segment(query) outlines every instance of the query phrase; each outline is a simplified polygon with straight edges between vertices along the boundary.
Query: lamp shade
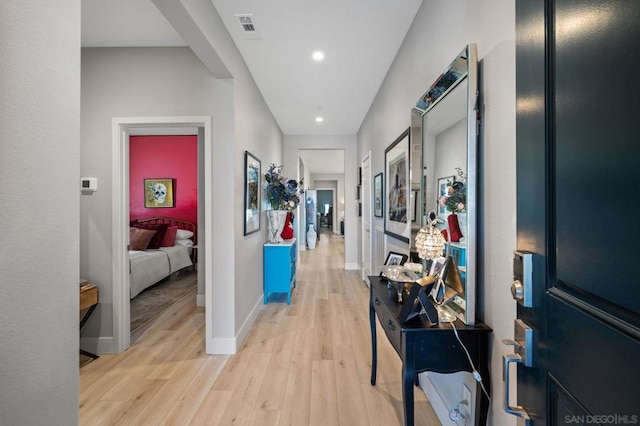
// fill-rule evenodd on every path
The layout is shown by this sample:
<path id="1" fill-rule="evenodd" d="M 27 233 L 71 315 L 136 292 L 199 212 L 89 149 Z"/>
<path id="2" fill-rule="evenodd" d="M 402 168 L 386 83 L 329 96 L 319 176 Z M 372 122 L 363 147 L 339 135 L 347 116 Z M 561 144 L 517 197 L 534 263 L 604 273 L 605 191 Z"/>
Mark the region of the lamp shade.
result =
<path id="1" fill-rule="evenodd" d="M 431 222 L 426 228 L 421 228 L 416 235 L 415 243 L 418 253 L 418 258 L 432 260 L 442 256 L 445 246 L 445 240 L 440 230 Z"/>

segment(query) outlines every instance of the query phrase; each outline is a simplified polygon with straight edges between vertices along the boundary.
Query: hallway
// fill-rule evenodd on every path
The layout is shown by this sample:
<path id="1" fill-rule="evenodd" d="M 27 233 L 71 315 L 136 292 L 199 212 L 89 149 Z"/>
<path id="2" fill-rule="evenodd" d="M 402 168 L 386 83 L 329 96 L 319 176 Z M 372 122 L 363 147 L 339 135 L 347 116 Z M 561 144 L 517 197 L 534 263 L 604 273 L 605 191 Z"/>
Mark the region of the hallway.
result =
<path id="1" fill-rule="evenodd" d="M 344 271 L 344 238 L 324 230 L 315 250 L 302 251 L 299 259 L 296 288 L 293 292 L 291 306 L 284 303 L 270 303 L 263 308 L 239 353 L 230 357 L 205 355 L 202 336 L 204 327 L 203 309 L 182 302 L 157 319 L 128 351 L 118 356 L 103 355 L 80 370 L 80 423 L 84 425 L 122 424 L 219 425 L 401 425 L 402 421 L 400 359 L 386 339 L 379 337 L 377 386 L 373 387 L 369 384 L 371 358 L 368 307 L 368 287 L 360 280 L 358 271 Z M 416 390 L 416 425 L 440 425 L 422 391 Z"/>

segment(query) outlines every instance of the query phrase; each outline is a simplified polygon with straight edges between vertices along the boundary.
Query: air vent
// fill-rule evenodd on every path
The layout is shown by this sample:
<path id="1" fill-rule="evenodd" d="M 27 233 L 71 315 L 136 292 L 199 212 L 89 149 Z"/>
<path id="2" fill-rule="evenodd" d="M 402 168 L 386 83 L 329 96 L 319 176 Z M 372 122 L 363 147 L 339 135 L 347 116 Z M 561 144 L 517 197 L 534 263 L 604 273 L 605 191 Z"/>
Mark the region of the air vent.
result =
<path id="1" fill-rule="evenodd" d="M 240 25 L 241 31 L 244 37 L 248 39 L 254 39 L 261 38 L 256 29 L 254 18 L 252 14 L 237 14 L 233 16 L 237 19 L 238 24 Z"/>

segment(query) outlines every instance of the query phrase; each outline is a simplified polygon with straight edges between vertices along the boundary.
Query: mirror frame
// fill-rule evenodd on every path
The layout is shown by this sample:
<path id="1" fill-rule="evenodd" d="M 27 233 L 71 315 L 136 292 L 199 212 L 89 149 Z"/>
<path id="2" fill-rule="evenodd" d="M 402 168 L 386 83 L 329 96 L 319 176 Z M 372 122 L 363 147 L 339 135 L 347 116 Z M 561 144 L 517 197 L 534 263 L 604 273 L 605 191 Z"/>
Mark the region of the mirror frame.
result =
<path id="1" fill-rule="evenodd" d="M 433 108 L 451 91 L 460 84 L 467 83 L 466 112 L 467 144 L 466 158 L 467 162 L 467 204 L 466 208 L 467 226 L 465 238 L 466 250 L 466 274 L 464 308 L 464 316 L 455 313 L 456 317 L 468 325 L 476 325 L 477 261 L 477 196 L 478 160 L 477 156 L 480 118 L 480 112 L 478 106 L 479 91 L 478 84 L 477 45 L 472 43 L 467 45 L 420 98 L 412 110 L 411 117 L 412 134 L 420 137 L 422 150 L 421 154 L 420 209 L 420 226 L 424 227 L 427 222 L 426 217 L 432 209 L 426 207 L 425 165 L 424 158 L 426 139 L 424 120 L 428 112 Z M 466 71 L 459 75 L 461 60 L 466 60 Z M 434 94 L 426 105 L 423 101 L 430 93 Z M 456 296 L 459 300 L 454 300 L 450 303 L 458 303 L 462 298 Z"/>

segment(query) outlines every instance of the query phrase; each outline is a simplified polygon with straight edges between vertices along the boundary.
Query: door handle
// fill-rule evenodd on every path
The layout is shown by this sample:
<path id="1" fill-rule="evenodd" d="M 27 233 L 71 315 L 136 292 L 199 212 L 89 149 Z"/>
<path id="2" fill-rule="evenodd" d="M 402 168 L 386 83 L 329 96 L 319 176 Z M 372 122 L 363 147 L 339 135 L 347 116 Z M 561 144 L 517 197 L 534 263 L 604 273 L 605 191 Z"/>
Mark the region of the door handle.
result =
<path id="1" fill-rule="evenodd" d="M 503 378 L 505 391 L 504 396 L 504 409 L 506 413 L 510 414 L 523 419 L 526 426 L 531 425 L 531 419 L 526 409 L 521 406 L 511 406 L 509 399 L 510 380 L 509 366 L 512 363 L 522 363 L 522 357 L 517 354 L 510 354 L 506 355 L 503 355 Z"/>

